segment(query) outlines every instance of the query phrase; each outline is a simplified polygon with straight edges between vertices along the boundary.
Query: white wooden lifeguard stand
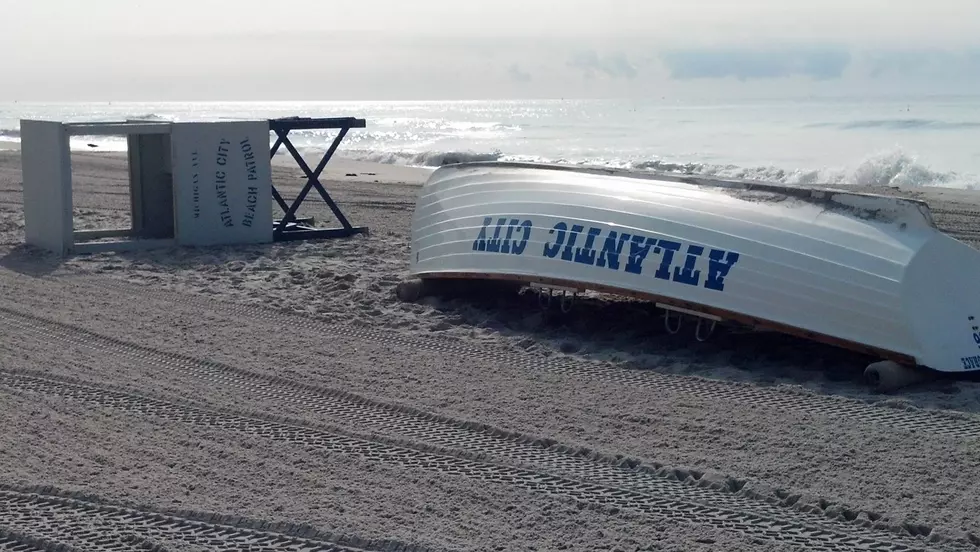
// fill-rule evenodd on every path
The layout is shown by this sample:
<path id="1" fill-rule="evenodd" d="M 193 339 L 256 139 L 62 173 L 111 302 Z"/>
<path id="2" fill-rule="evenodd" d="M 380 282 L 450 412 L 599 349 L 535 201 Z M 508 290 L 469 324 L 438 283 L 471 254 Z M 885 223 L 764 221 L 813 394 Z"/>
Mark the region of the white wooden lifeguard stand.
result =
<path id="1" fill-rule="evenodd" d="M 20 123 L 26 243 L 62 255 L 76 253 L 184 245 L 217 245 L 273 242 L 271 162 L 269 156 L 269 121 L 173 122 L 137 121 L 74 123 L 22 119 Z M 128 142 L 132 226 L 127 229 L 74 231 L 73 212 L 70 136 L 126 135 Z M 115 241 L 93 241 L 107 238 L 129 238 Z"/>

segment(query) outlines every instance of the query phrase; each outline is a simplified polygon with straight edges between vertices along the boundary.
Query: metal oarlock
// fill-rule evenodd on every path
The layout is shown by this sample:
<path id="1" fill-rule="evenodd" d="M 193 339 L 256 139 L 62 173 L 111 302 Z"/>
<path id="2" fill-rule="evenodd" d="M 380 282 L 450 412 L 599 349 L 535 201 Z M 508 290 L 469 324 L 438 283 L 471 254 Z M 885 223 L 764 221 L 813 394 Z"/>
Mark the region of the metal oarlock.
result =
<path id="1" fill-rule="evenodd" d="M 676 327 L 672 328 L 670 322 L 671 314 L 672 310 L 665 310 L 664 317 L 664 322 L 665 328 L 668 333 L 672 335 L 676 335 L 680 331 L 682 323 L 682 314 L 677 313 L 676 321 Z"/>
<path id="2" fill-rule="evenodd" d="M 700 342 L 704 342 L 712 336 L 715 330 L 717 324 L 717 320 L 710 320 L 710 324 L 708 327 L 707 333 L 703 336 L 701 334 L 702 328 L 707 320 L 703 317 L 699 317 L 695 330 L 695 338 Z"/>
<path id="3" fill-rule="evenodd" d="M 656 303 L 656 307 L 660 308 L 664 310 L 664 323 L 666 331 L 672 335 L 676 335 L 681 329 L 683 317 L 686 315 L 694 316 L 698 319 L 695 329 L 695 338 L 700 342 L 704 342 L 712 336 L 716 328 L 718 322 L 723 320 L 715 315 L 704 313 L 693 310 L 660 303 Z M 676 312 L 676 324 L 671 325 L 671 314 Z"/>

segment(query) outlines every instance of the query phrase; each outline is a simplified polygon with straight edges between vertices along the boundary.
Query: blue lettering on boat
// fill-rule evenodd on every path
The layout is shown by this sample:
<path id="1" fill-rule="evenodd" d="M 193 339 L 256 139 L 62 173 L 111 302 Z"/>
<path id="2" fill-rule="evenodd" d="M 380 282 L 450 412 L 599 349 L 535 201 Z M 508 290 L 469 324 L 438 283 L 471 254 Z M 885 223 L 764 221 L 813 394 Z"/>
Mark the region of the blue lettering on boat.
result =
<path id="1" fill-rule="evenodd" d="M 695 268 L 698 258 L 704 253 L 704 247 L 696 245 L 690 244 L 687 249 L 686 259 L 683 266 L 675 266 L 673 272 L 673 277 L 674 281 L 694 286 L 700 285 L 700 281 L 701 271 Z"/>
<path id="2" fill-rule="evenodd" d="M 654 275 L 656 278 L 669 281 L 671 277 L 671 269 L 675 253 L 681 250 L 682 243 L 662 239 L 658 241 L 658 247 L 663 249 L 655 252 L 662 255 L 661 262 L 658 269 Z"/>
<path id="3" fill-rule="evenodd" d="M 651 274 L 653 278 L 724 292 L 725 280 L 740 257 L 739 253 L 692 243 L 686 243 L 658 237 L 612 230 L 559 220 L 547 232 L 542 244 L 541 255 L 545 258 L 625 272 L 636 275 Z M 485 217 L 478 236 L 471 246 L 474 251 L 523 255 L 530 240 L 533 226 L 532 221 L 506 217 Z M 648 262 L 652 252 L 656 258 Z"/>
<path id="4" fill-rule="evenodd" d="M 531 236 L 532 222 L 528 220 L 522 220 L 514 218 L 509 219 L 505 217 L 497 218 L 493 231 L 492 237 L 488 237 L 488 229 L 494 222 L 494 217 L 485 217 L 477 239 L 473 241 L 472 250 L 499 253 L 522 255 Z M 500 234 L 504 234 L 503 239 Z"/>
<path id="5" fill-rule="evenodd" d="M 653 277 L 663 280 L 724 292 L 725 279 L 740 257 L 739 253 L 695 244 L 684 244 L 678 241 L 611 230 L 605 231 L 600 227 L 591 227 L 587 229 L 582 225 L 559 221 L 549 231 L 549 238 L 544 244 L 543 255 L 549 258 L 589 265 L 616 271 L 622 270 L 632 274 L 643 275 L 650 252 L 660 257 L 654 266 Z M 586 241 L 579 247 L 574 247 L 583 234 Z M 603 244 L 597 252 L 595 246 L 599 243 Z M 704 267 L 705 256 L 708 263 Z"/>
<path id="6" fill-rule="evenodd" d="M 601 251 L 595 265 L 601 268 L 606 267 L 613 270 L 619 270 L 620 266 L 620 255 L 625 243 L 631 239 L 630 234 L 624 233 L 620 234 L 613 230 L 608 233 Z"/>
<path id="7" fill-rule="evenodd" d="M 724 287 L 724 279 L 728 274 L 733 265 L 739 260 L 739 253 L 717 249 L 712 249 L 709 255 L 708 272 L 704 287 L 712 290 L 723 291 Z"/>
<path id="8" fill-rule="evenodd" d="M 573 253 L 573 248 L 579 235 L 584 229 L 584 227 L 580 225 L 572 225 L 567 242 L 561 253 L 561 259 L 565 261 L 572 261 L 574 256 Z"/>
<path id="9" fill-rule="evenodd" d="M 980 356 L 970 356 L 968 357 L 962 357 L 961 360 L 964 370 L 971 370 L 980 369 Z"/>
<path id="10" fill-rule="evenodd" d="M 650 250 L 656 243 L 656 239 L 646 237 L 639 235 L 633 235 L 630 244 L 629 254 L 624 271 L 635 274 L 642 274 L 642 265 L 648 255 Z"/>

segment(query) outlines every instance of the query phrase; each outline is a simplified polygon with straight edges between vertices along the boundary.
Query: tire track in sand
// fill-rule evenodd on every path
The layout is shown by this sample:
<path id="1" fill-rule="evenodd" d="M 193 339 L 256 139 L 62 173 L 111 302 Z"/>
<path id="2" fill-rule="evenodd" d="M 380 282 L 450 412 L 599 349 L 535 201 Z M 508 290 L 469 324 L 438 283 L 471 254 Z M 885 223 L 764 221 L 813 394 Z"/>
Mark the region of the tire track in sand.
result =
<path id="1" fill-rule="evenodd" d="M 463 358 L 479 353 L 481 358 L 533 371 L 541 371 L 658 391 L 666 389 L 682 394 L 721 401 L 732 401 L 845 419 L 850 423 L 857 422 L 886 426 L 914 433 L 920 433 L 957 439 L 980 439 L 980 418 L 962 413 L 920 409 L 900 409 L 837 396 L 819 395 L 803 390 L 766 388 L 746 383 L 660 373 L 571 357 L 549 358 L 492 345 L 463 343 L 448 337 L 422 336 L 405 336 L 396 332 L 362 327 L 342 322 L 336 323 L 257 306 L 243 304 L 175 291 L 163 290 L 87 275 L 48 278 L 52 283 L 83 288 L 88 292 L 112 292 L 131 297 L 136 295 L 199 308 L 205 308 L 235 316 L 242 320 L 253 318 L 275 323 L 279 326 L 313 329 L 329 336 L 404 346 L 405 356 L 416 350 L 452 355 Z"/>
<path id="2" fill-rule="evenodd" d="M 412 408 L 364 398 L 353 393 L 262 374 L 205 359 L 162 351 L 93 332 L 75 325 L 46 319 L 0 306 L 0 324 L 31 334 L 43 344 L 58 342 L 91 349 L 99 357 L 117 356 L 195 379 L 211 392 L 235 388 L 252 397 L 276 401 L 275 412 L 280 412 L 282 407 L 311 412 L 331 418 L 333 424 L 358 430 L 344 430 L 346 434 L 362 438 L 365 432 L 382 431 L 410 442 L 476 454 L 518 467 L 527 466 L 565 477 L 622 488 L 655 496 L 682 495 L 687 501 L 755 512 L 759 515 L 780 517 L 795 514 L 802 523 L 816 524 L 839 530 L 856 530 L 868 537 L 886 531 L 905 536 L 922 534 L 922 528 L 875 526 L 873 520 L 880 517 L 869 511 L 862 520 L 859 512 L 847 510 L 833 518 L 815 505 L 799 503 L 795 495 L 782 498 L 743 493 L 744 482 L 728 478 L 724 481 L 703 477 L 702 473 L 672 469 L 657 463 L 646 465 L 621 456 L 577 449 L 548 438 L 538 438 L 482 424 L 439 416 Z"/>
<path id="3" fill-rule="evenodd" d="M 164 513 L 126 507 L 47 487 L 25 489 L 0 485 L 0 551 L 27 552 L 38 550 L 65 552 L 88 550 L 121 551 L 125 550 L 162 552 L 197 547 L 218 551 L 243 550 L 325 552 L 354 552 L 371 550 L 424 552 L 424 548 L 392 541 L 372 542 L 354 537 L 341 537 L 318 531 L 310 525 L 244 519 L 240 517 L 189 511 Z"/>
<path id="4" fill-rule="evenodd" d="M 52 543 L 43 539 L 26 536 L 21 533 L 1 528 L 0 526 L 0 552 L 44 552 L 60 545 L 65 552 L 74 552 L 73 550 L 62 543 Z"/>
<path id="5" fill-rule="evenodd" d="M 932 550 L 920 540 L 890 535 L 864 535 L 857 531 L 836 531 L 821 525 L 803 523 L 794 516 L 764 516 L 755 512 L 690 502 L 677 492 L 664 496 L 653 496 L 624 488 L 580 481 L 529 468 L 519 468 L 481 460 L 478 455 L 450 451 L 436 447 L 412 448 L 402 443 L 378 437 L 369 439 L 348 436 L 336 430 L 304 424 L 284 417 L 233 411 L 229 409 L 213 410 L 188 402 L 171 402 L 101 386 L 80 383 L 69 378 L 57 378 L 25 371 L 0 370 L 0 386 L 16 393 L 54 396 L 96 407 L 111 408 L 136 416 L 145 416 L 159 420 L 234 432 L 302 447 L 307 450 L 347 455 L 402 468 L 432 471 L 450 476 L 464 477 L 546 495 L 600 510 L 612 515 L 624 512 L 661 519 L 682 521 L 740 533 L 765 540 L 794 544 L 806 550 L 823 551 L 859 550 L 897 551 Z M 959 548 L 952 543 L 943 543 L 943 549 Z"/>
<path id="6" fill-rule="evenodd" d="M 929 209 L 933 215 L 950 216 L 968 217 L 980 219 L 980 210 L 961 209 L 955 208 L 948 209 L 942 208 Z M 937 226 L 942 227 L 943 225 L 937 222 Z"/>

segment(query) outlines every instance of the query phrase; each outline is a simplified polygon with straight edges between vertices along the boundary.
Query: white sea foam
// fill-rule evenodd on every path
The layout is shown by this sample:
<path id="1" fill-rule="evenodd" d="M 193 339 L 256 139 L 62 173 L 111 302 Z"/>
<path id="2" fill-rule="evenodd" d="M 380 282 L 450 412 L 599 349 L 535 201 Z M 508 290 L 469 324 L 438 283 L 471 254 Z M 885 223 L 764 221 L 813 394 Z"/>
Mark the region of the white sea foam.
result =
<path id="1" fill-rule="evenodd" d="M 915 157 L 900 150 L 871 154 L 854 167 L 784 168 L 773 166 L 744 166 L 690 162 L 686 163 L 658 160 L 640 161 L 594 158 L 549 158 L 541 156 L 510 155 L 499 152 L 450 151 L 404 152 L 355 151 L 343 151 L 343 157 L 363 161 L 424 167 L 436 167 L 449 164 L 486 161 L 509 161 L 570 164 L 639 170 L 645 170 L 793 184 L 823 184 L 875 186 L 879 187 L 900 186 L 918 187 L 925 186 L 940 186 L 973 189 L 980 188 L 980 181 L 972 176 L 934 170 L 919 162 Z"/>

